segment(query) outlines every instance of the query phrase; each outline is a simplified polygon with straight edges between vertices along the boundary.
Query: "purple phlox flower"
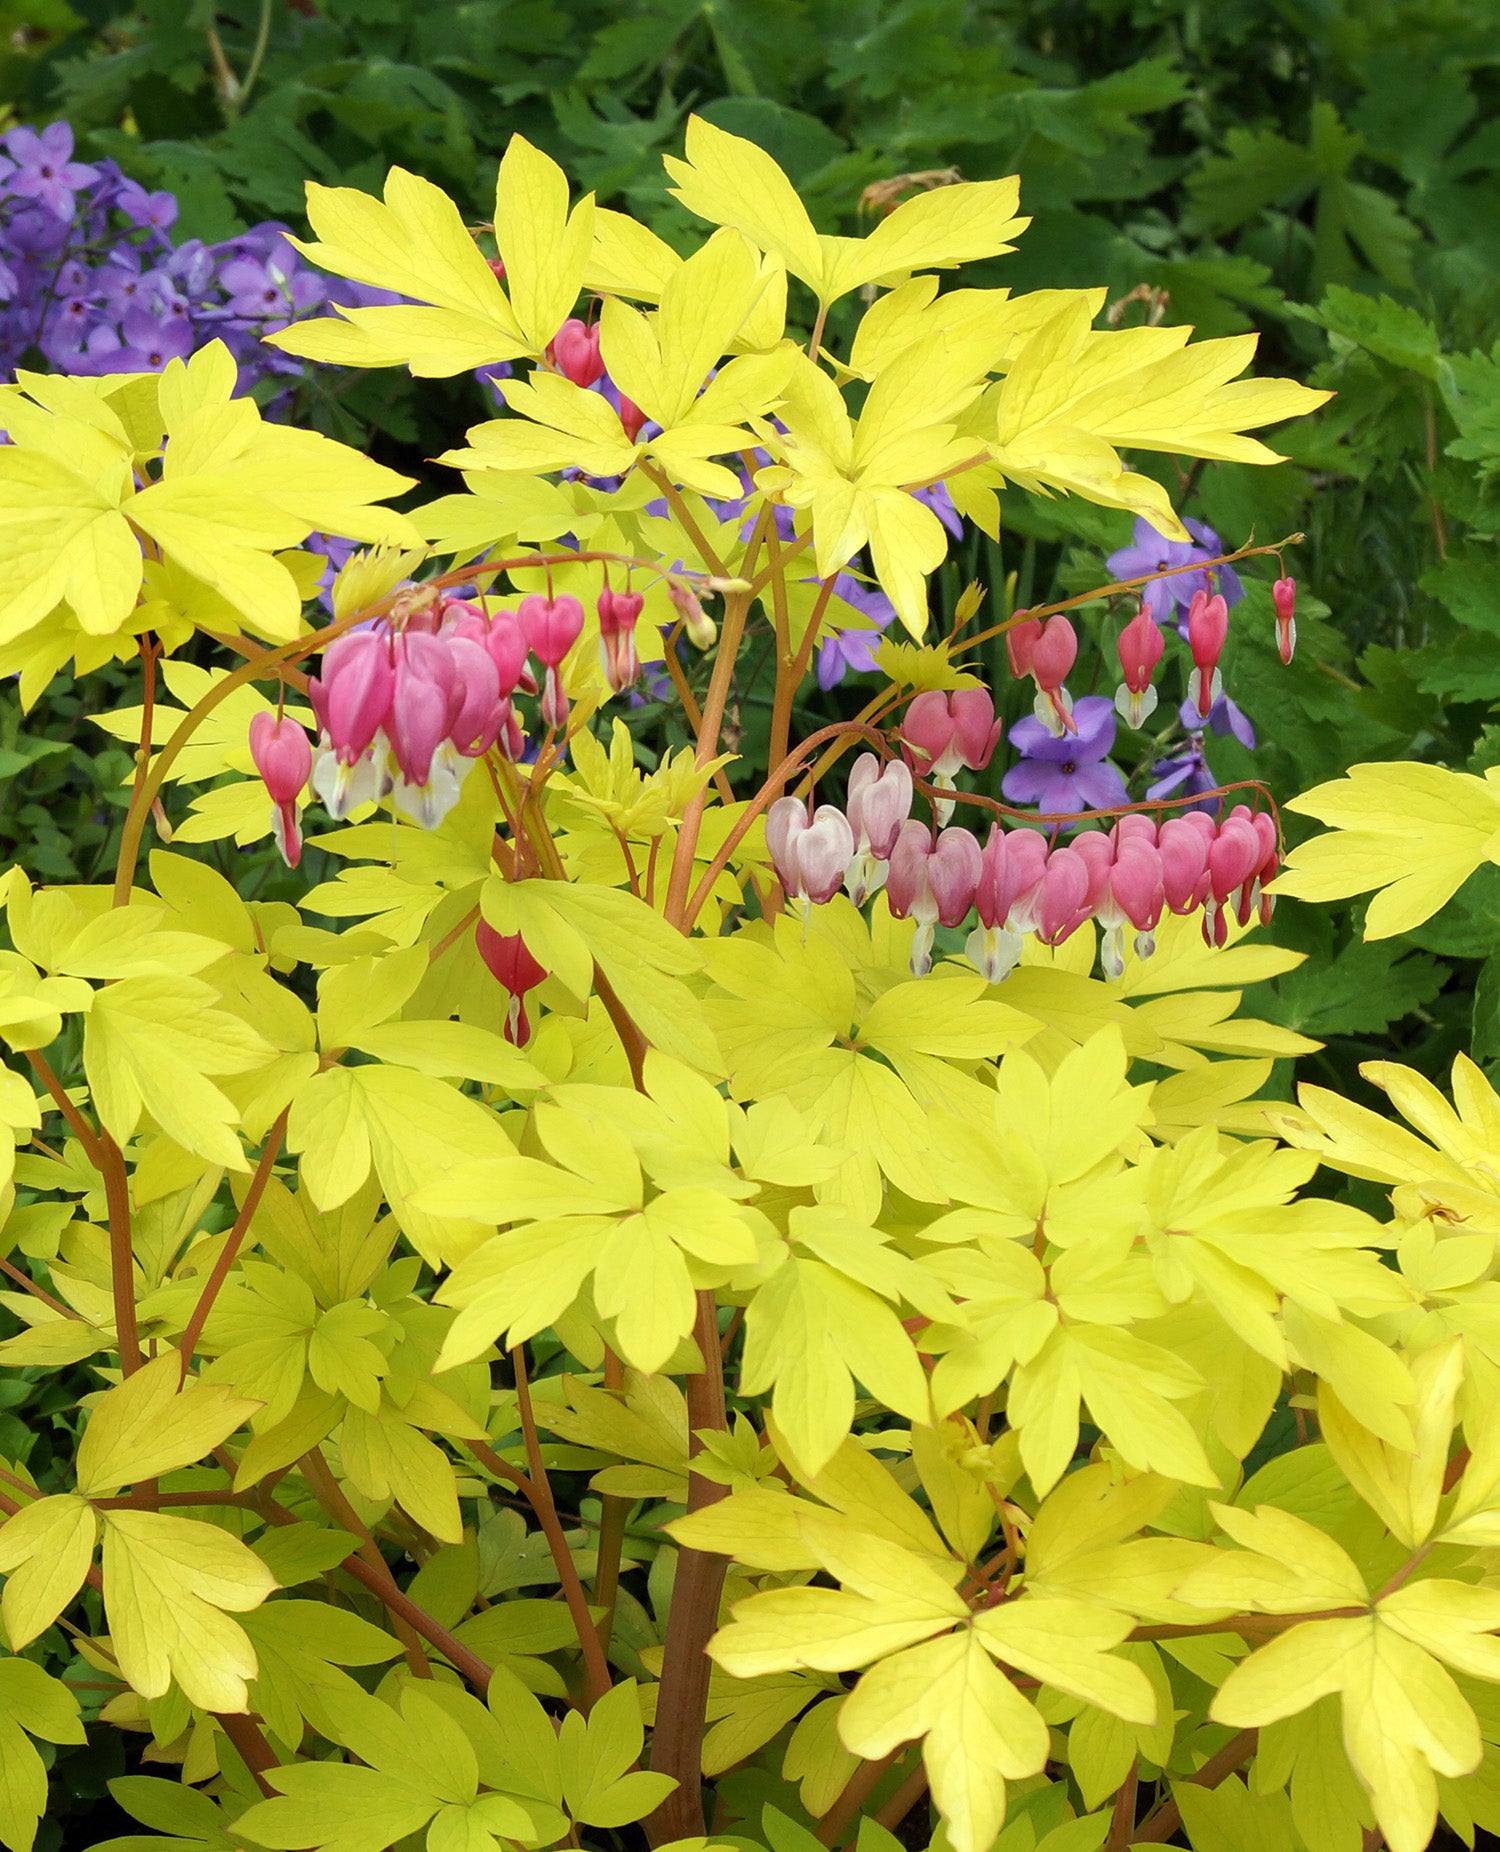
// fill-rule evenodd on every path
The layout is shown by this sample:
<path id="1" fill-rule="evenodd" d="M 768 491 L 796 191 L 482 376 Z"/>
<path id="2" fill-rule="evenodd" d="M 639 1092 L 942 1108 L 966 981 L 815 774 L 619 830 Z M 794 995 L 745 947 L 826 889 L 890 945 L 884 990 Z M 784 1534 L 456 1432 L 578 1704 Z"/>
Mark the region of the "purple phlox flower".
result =
<path id="1" fill-rule="evenodd" d="M 324 295 L 322 285 L 304 266 L 284 265 L 274 258 L 241 257 L 230 260 L 219 273 L 218 282 L 228 299 L 227 308 L 233 315 L 260 320 L 288 321 L 318 305 Z"/>
<path id="2" fill-rule="evenodd" d="M 19 284 L 16 274 L 4 260 L 0 258 L 0 302 L 9 302 L 18 294 Z"/>
<path id="3" fill-rule="evenodd" d="M 213 281 L 215 264 L 213 253 L 198 240 L 190 240 L 171 254 L 162 266 L 169 278 L 189 298 L 200 298 L 206 293 Z"/>
<path id="4" fill-rule="evenodd" d="M 884 592 L 875 587 L 866 587 L 849 572 L 840 572 L 835 578 L 834 595 L 869 621 L 864 625 L 854 625 L 842 630 L 819 645 L 816 660 L 818 685 L 826 691 L 841 682 L 847 673 L 871 673 L 875 668 L 874 654 L 885 630 L 896 617 L 895 608 Z"/>
<path id="5" fill-rule="evenodd" d="M 11 194 L 35 200 L 56 218 L 72 220 L 76 192 L 98 179 L 97 168 L 71 160 L 74 144 L 71 126 L 59 120 L 38 131 L 23 127 L 13 128 L 5 137 L 5 149 L 16 165 L 4 183 Z"/>
<path id="6" fill-rule="evenodd" d="M 192 352 L 194 343 L 191 324 L 186 315 L 161 319 L 138 307 L 127 308 L 122 320 L 123 346 L 109 357 L 109 364 L 100 367 L 103 372 L 160 372 L 171 359 L 184 359 Z"/>
<path id="7" fill-rule="evenodd" d="M 5 240 L 8 253 L 28 258 L 49 258 L 66 247 L 73 233 L 71 218 L 57 216 L 39 205 L 23 207 L 11 216 L 5 225 Z"/>
<path id="8" fill-rule="evenodd" d="M 1252 750 L 1257 746 L 1257 737 L 1252 721 L 1227 694 L 1222 694 L 1213 702 L 1207 718 L 1200 716 L 1196 703 L 1191 700 L 1184 701 L 1179 711 L 1180 722 L 1187 730 L 1207 730 L 1219 737 L 1232 736 L 1247 749 Z"/>
<path id="9" fill-rule="evenodd" d="M 1145 517 L 1136 517 L 1132 544 L 1109 555 L 1105 566 L 1117 581 L 1187 566 L 1206 555 L 1190 542 L 1177 542 L 1164 537 Z M 1164 624 L 1178 605 L 1185 611 L 1195 591 L 1206 590 L 1206 575 L 1200 571 L 1176 571 L 1171 577 L 1154 579 L 1140 590 L 1143 604 L 1157 623 Z"/>
<path id="10" fill-rule="evenodd" d="M 913 492 L 913 497 L 932 511 L 955 539 L 963 539 L 962 517 L 958 513 L 945 483 L 939 482 Z"/>
<path id="11" fill-rule="evenodd" d="M 1215 789 L 1217 782 L 1204 757 L 1202 734 L 1194 734 L 1180 751 L 1156 762 L 1151 768 L 1153 781 L 1147 788 L 1147 799 L 1162 799 L 1172 797 L 1200 796 Z M 1210 799 L 1183 807 L 1200 810 L 1212 815 L 1218 811 L 1218 799 Z"/>
<path id="12" fill-rule="evenodd" d="M 149 192 L 136 181 L 122 177 L 110 203 L 123 213 L 133 225 L 162 233 L 167 232 L 177 219 L 179 210 L 178 202 L 171 192 L 163 190 Z"/>
<path id="13" fill-rule="evenodd" d="M 1112 700 L 1102 696 L 1086 696 L 1074 703 L 1073 716 L 1077 731 L 1057 739 L 1034 717 L 1023 718 L 1009 729 L 1009 741 L 1024 757 L 1004 775 L 1001 789 L 1006 798 L 1016 804 L 1036 803 L 1043 815 L 1066 814 L 1113 807 L 1129 801 L 1123 776 L 1107 757 L 1116 736 L 1116 715 Z"/>

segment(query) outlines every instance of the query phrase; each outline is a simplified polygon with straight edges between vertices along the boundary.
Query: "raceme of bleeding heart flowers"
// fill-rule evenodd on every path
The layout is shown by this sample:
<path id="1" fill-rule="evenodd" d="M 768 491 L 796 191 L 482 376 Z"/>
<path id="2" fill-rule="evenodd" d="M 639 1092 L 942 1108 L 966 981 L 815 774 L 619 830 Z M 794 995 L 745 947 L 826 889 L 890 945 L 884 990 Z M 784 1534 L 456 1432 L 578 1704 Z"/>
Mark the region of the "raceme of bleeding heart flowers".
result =
<path id="1" fill-rule="evenodd" d="M 936 927 L 958 928 L 974 916 L 965 954 L 990 983 L 1001 982 L 1018 963 L 1028 932 L 1048 946 L 1060 944 L 1089 919 L 1103 928 L 1102 961 L 1106 976 L 1123 974 L 1125 934 L 1133 930 L 1136 955 L 1149 957 L 1161 915 L 1201 913 L 1205 941 L 1223 946 L 1231 915 L 1245 925 L 1256 911 L 1268 921 L 1273 899 L 1264 891 L 1278 869 L 1278 833 L 1272 816 L 1240 804 L 1219 822 L 1197 811 L 1159 821 L 1138 811 L 1121 816 L 1111 829 L 1084 830 L 1062 845 L 1033 828 L 992 826 L 984 844 L 964 826 L 933 827 L 910 816 L 914 786 L 907 766 L 865 753 L 851 770 L 847 811 L 823 804 L 810 814 L 800 798 L 782 797 L 767 812 L 766 834 L 774 868 L 788 897 L 809 907 L 827 903 L 843 887 L 857 905 L 883 886 L 892 916 L 917 922 L 910 963 L 917 976 L 930 971 Z"/>

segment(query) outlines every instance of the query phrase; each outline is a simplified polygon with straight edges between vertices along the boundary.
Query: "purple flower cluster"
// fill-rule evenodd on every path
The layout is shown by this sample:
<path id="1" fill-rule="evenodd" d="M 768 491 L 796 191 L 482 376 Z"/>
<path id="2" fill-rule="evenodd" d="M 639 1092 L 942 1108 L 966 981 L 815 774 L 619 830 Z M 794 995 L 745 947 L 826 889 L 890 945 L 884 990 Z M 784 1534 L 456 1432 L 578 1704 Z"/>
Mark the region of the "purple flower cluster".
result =
<path id="1" fill-rule="evenodd" d="M 28 361 L 79 374 L 156 371 L 218 337 L 239 362 L 241 390 L 268 376 L 296 377 L 303 363 L 263 345 L 263 336 L 322 304 L 325 284 L 297 257 L 282 227 L 268 222 L 217 245 L 172 239 L 178 204 L 170 192 L 145 190 L 110 161 L 75 161 L 72 129 L 60 120 L 40 130 L 16 127 L 4 134 L 0 159 L 0 366 L 7 377 Z"/>

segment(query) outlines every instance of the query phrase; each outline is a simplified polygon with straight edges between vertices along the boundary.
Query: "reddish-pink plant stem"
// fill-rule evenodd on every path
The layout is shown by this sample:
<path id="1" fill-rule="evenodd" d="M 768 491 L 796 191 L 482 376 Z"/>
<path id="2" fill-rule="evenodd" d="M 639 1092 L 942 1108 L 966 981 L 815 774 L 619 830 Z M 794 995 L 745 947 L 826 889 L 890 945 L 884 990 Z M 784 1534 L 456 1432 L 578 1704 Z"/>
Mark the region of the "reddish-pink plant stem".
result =
<path id="1" fill-rule="evenodd" d="M 927 1792 L 930 1781 L 925 1764 L 921 1759 L 873 1816 L 877 1823 L 894 1833 Z"/>
<path id="2" fill-rule="evenodd" d="M 143 699 L 140 739 L 131 798 L 127 818 L 141 806 L 142 795 L 148 778 L 152 753 L 156 683 L 156 663 L 160 648 L 148 632 L 141 637 L 139 647 L 143 668 Z M 112 904 L 116 907 L 125 905 L 129 899 L 134 876 L 135 856 L 126 865 L 124 832 L 117 861 Z"/>
<path id="3" fill-rule="evenodd" d="M 239 1211 L 199 1297 L 179 1345 L 183 1376 L 187 1374 L 207 1320 L 237 1258 L 268 1183 L 285 1133 L 289 1112 L 286 1107 L 271 1127 Z"/>
<path id="4" fill-rule="evenodd" d="M 778 671 L 774 695 L 768 747 L 768 763 L 777 764 L 787 756 L 795 696 L 806 675 L 826 607 L 831 597 L 835 579 L 829 576 L 822 584 L 802 637 L 795 652 L 791 652 L 789 630 L 784 643 L 779 640 Z"/>
<path id="5" fill-rule="evenodd" d="M 605 1610 L 597 1628 L 602 1649 L 607 1655 L 614 1623 L 625 1530 L 632 1503 L 631 1498 L 602 1493 L 593 1585 L 593 1606 Z M 621 1359 L 613 1350 L 606 1348 L 604 1359 L 604 1389 L 623 1401 L 624 1369 Z"/>
<path id="6" fill-rule="evenodd" d="M 716 756 L 731 683 L 748 613 L 748 595 L 741 593 L 728 596 L 713 669 L 697 734 L 696 761 L 701 768 Z M 706 785 L 687 804 L 680 822 L 670 872 L 664 914 L 669 923 L 681 925 L 687 903 L 695 853 L 708 798 Z"/>
<path id="7" fill-rule="evenodd" d="M 81 1315 L 48 1292 L 28 1274 L 4 1258 L 0 1258 L 0 1271 L 37 1300 L 66 1318 L 81 1321 Z"/>
<path id="8" fill-rule="evenodd" d="M 715 1627 L 728 1560 L 721 1555 L 684 1548 L 679 1551 L 669 1612 L 650 1763 L 652 1771 L 671 1776 L 679 1785 L 644 1823 L 652 1846 L 704 1833 L 701 1762 L 710 1669 L 706 1648 Z M 690 1460 L 702 1451 L 701 1432 L 726 1430 L 727 1420 L 715 1297 L 711 1292 L 699 1291 L 693 1334 L 704 1368 L 686 1378 Z M 728 1495 L 726 1487 L 689 1470 L 688 1512 L 706 1507 Z"/>
<path id="9" fill-rule="evenodd" d="M 516 1381 L 518 1412 L 527 1453 L 529 1490 L 525 1491 L 541 1526 L 556 1567 L 582 1652 L 585 1710 L 612 1688 L 608 1663 L 557 1511 L 540 1446 L 523 1347 L 520 1343 L 511 1352 Z M 481 1462 L 492 1450 L 469 1443 Z"/>
<path id="10" fill-rule="evenodd" d="M 815 1836 L 821 1845 L 832 1848 L 836 1844 L 881 1780 L 907 1749 L 903 1745 L 883 1757 L 861 1762 L 818 1824 Z"/>
<path id="11" fill-rule="evenodd" d="M 215 1713 L 217 1722 L 262 1793 L 268 1797 L 275 1797 L 278 1791 L 268 1778 L 270 1772 L 280 1766 L 257 1721 L 249 1714 Z"/>
<path id="12" fill-rule="evenodd" d="M 1192 1784 L 1214 1789 L 1254 1754 L 1259 1733 L 1253 1728 L 1241 1732 L 1227 1743 L 1195 1773 L 1187 1778 Z M 1151 1813 L 1143 1823 L 1134 1828 L 1131 1844 L 1166 1843 L 1181 1826 L 1181 1812 L 1175 1800 L 1167 1799 Z"/>
<path id="13" fill-rule="evenodd" d="M 1109 1833 L 1102 1852 L 1126 1852 L 1133 1840 L 1139 1777 L 1139 1758 L 1132 1760 L 1127 1776 L 1116 1795 Z"/>
<path id="14" fill-rule="evenodd" d="M 90 1161 L 102 1176 L 105 1168 L 105 1155 L 99 1134 L 88 1123 L 78 1108 L 68 1096 L 56 1074 L 44 1056 L 37 1050 L 26 1051 L 26 1058 L 71 1130 L 78 1139 Z"/>
<path id="15" fill-rule="evenodd" d="M 384 1578 L 396 1593 L 400 1594 L 371 1533 L 359 1518 L 318 1447 L 313 1447 L 300 1461 L 302 1473 L 318 1502 L 342 1529 L 359 1539 L 354 1561 L 362 1560 L 371 1573 Z M 415 1677 L 431 1679 L 433 1674 L 422 1647 L 420 1634 L 397 1604 L 387 1601 L 394 1633 L 401 1643 L 408 1667 Z"/>
<path id="16" fill-rule="evenodd" d="M 128 1178 L 122 1152 L 107 1132 L 100 1137 L 105 1163 L 103 1172 L 108 1216 L 111 1283 L 116 1329 L 116 1344 L 123 1376 L 129 1377 L 140 1367 L 143 1360 L 139 1342 L 133 1267 L 132 1221 Z"/>

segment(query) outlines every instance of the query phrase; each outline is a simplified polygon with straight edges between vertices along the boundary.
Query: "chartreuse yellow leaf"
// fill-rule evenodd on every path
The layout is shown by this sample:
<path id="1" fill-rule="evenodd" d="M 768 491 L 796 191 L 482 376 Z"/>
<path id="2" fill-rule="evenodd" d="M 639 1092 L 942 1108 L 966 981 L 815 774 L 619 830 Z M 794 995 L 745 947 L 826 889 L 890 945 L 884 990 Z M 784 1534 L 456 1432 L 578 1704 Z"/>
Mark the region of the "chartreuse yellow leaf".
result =
<path id="1" fill-rule="evenodd" d="M 1366 913 L 1365 938 L 1386 938 L 1414 928 L 1437 912 L 1483 862 L 1500 862 L 1500 780 L 1493 771 L 1482 777 L 1412 761 L 1354 765 L 1344 776 L 1293 799 L 1289 806 L 1330 826 L 1330 831 L 1294 848 L 1275 890 L 1310 902 L 1339 899 L 1378 888 Z"/>
<path id="2" fill-rule="evenodd" d="M 1185 327 L 1094 331 L 1090 304 L 1076 296 L 1066 301 L 1010 357 L 1005 379 L 994 396 L 995 420 L 990 451 L 1004 476 L 1035 491 L 1061 489 L 1099 503 L 1131 508 L 1171 535 L 1182 532 L 1165 491 L 1151 479 L 1123 469 L 1117 447 L 1160 450 L 1259 464 L 1277 462 L 1276 454 L 1242 432 L 1312 411 L 1329 396 L 1287 380 L 1236 380 L 1254 354 L 1255 336 L 1188 343 L 1192 331 Z"/>
<path id="3" fill-rule="evenodd" d="M 556 164 L 518 135 L 511 139 L 498 173 L 494 226 L 510 295 L 479 250 L 450 198 L 430 183 L 399 168 L 389 170 L 382 204 L 353 189 L 308 185 L 307 215 L 320 242 L 299 246 L 308 257 L 332 272 L 406 296 L 410 305 L 338 309 L 340 315 L 283 329 L 277 343 L 289 352 L 340 364 L 366 366 L 404 364 L 418 377 L 441 377 L 498 361 L 540 355 L 574 305 L 594 239 L 591 196 L 569 214 L 567 181 Z"/>
<path id="4" fill-rule="evenodd" d="M 98 1533 L 98 1517 L 83 1497 L 62 1493 L 27 1505 L 0 1526 L 0 1570 L 7 1578 L 0 1605 L 10 1646 L 17 1652 L 48 1628 L 75 1596 L 89 1570 Z"/>
<path id="5" fill-rule="evenodd" d="M 212 342 L 188 361 L 170 361 L 156 387 L 167 440 L 158 478 L 134 466 L 134 449 L 122 423 L 101 405 L 99 422 L 87 426 L 39 392 L 9 401 L 6 415 L 11 439 L 0 462 L 0 523 L 11 533 L 0 574 L 0 642 L 24 636 L 65 603 L 84 633 L 105 638 L 130 627 L 147 569 L 141 537 L 158 548 L 164 569 L 183 576 L 188 621 L 238 622 L 257 634 L 284 641 L 297 634 L 303 598 L 295 573 L 275 555 L 297 547 L 315 528 L 369 541 L 420 544 L 407 519 L 374 504 L 412 485 L 409 480 L 315 432 L 264 422 L 253 400 L 233 397 L 237 370 L 222 343 Z M 194 606 L 193 585 L 222 601 L 212 616 Z"/>
<path id="6" fill-rule="evenodd" d="M 1415 1356 L 1410 1365 L 1416 1395 L 1410 1410 L 1416 1449 L 1399 1448 L 1369 1432 L 1350 1413 L 1327 1382 L 1320 1383 L 1318 1397 L 1320 1433 L 1345 1476 L 1400 1542 L 1413 1550 L 1426 1543 L 1436 1523 L 1446 1473 L 1456 1398 L 1464 1378 L 1463 1341 L 1455 1337 Z"/>
<path id="7" fill-rule="evenodd" d="M 865 240 L 818 235 L 792 184 L 773 159 L 755 144 L 693 116 L 687 124 L 685 159 L 666 157 L 667 170 L 677 184 L 672 190 L 688 209 L 709 222 L 737 228 L 761 249 L 782 259 L 788 271 L 813 289 L 825 306 L 868 282 L 901 280 L 913 270 L 940 268 L 1002 254 L 1012 248 L 1008 241 L 1030 221 L 1014 217 L 1020 184 L 1014 179 L 956 185 L 921 194 L 899 206 Z"/>
<path id="8" fill-rule="evenodd" d="M 38 1825 L 48 1805 L 47 1769 L 29 1738 L 34 1736 L 55 1744 L 78 1744 L 86 1740 L 76 1697 L 60 1680 L 50 1677 L 40 1666 L 22 1658 L 0 1658 L 0 1842 L 15 1852 L 30 1852 Z"/>
<path id="9" fill-rule="evenodd" d="M 210 1524 L 152 1511 L 114 1510 L 105 1513 L 102 1566 L 108 1626 L 122 1675 L 143 1698 L 161 1697 L 174 1678 L 189 1701 L 207 1710 L 236 1712 L 248 1709 L 247 1682 L 257 1674 L 257 1658 L 243 1629 L 228 1615 L 258 1607 L 276 1585 L 268 1567 L 238 1539 Z"/>
<path id="10" fill-rule="evenodd" d="M 99 1497 L 141 1480 L 159 1477 L 202 1459 L 254 1413 L 259 1404 L 236 1396 L 227 1388 L 194 1382 L 183 1388 L 180 1358 L 171 1351 L 147 1364 L 105 1394 L 95 1403 L 76 1455 L 77 1488 L 87 1498 Z"/>
<path id="11" fill-rule="evenodd" d="M 563 1794 L 568 1812 L 578 1821 L 602 1829 L 617 1828 L 646 1817 L 675 1786 L 671 1777 L 633 1769 L 644 1743 L 638 1688 L 632 1680 L 622 1680 L 594 1705 L 586 1721 L 576 1709 L 567 1715 L 558 1734 L 558 1756 Z"/>
<path id="12" fill-rule="evenodd" d="M 1262 1504 L 1254 1514 L 1216 1505 L 1212 1509 L 1222 1529 L 1241 1546 L 1190 1572 L 1176 1592 L 1184 1602 L 1221 1613 L 1238 1610 L 1319 1616 L 1295 1625 L 1235 1667 L 1217 1693 L 1209 1715 L 1233 1727 L 1259 1727 L 1296 1715 L 1330 1694 L 1340 1694 L 1345 1748 L 1373 1800 L 1376 1818 L 1394 1852 L 1421 1852 L 1431 1836 L 1437 1809 L 1436 1776 L 1460 1777 L 1478 1766 L 1482 1745 L 1474 1713 L 1443 1666 L 1487 1681 L 1500 1677 L 1500 1592 L 1446 1579 L 1394 1579 L 1387 1592 L 1373 1596 L 1350 1556 L 1323 1531 L 1293 1515 Z M 1433 1364 L 1427 1398 L 1441 1404 L 1444 1391 L 1444 1358 Z"/>

